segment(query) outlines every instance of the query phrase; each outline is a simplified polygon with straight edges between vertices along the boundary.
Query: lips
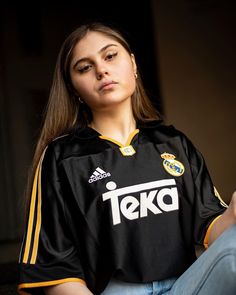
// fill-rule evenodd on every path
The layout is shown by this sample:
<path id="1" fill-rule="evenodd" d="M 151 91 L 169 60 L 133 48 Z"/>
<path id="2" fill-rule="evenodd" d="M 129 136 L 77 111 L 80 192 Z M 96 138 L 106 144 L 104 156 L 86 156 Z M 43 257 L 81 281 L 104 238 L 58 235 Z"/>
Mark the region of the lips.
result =
<path id="1" fill-rule="evenodd" d="M 116 82 L 111 80 L 109 81 L 105 81 L 100 85 L 99 90 L 100 91 L 104 89 L 109 88 L 109 89 L 113 86 L 111 85 L 119 84 Z"/>

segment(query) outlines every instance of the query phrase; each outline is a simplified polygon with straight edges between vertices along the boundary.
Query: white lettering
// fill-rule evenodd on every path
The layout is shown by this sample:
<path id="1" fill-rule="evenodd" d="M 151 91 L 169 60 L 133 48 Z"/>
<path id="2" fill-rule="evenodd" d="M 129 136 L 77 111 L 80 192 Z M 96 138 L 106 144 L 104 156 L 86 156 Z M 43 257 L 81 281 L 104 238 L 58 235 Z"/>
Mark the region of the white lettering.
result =
<path id="1" fill-rule="evenodd" d="M 161 190 L 160 191 L 157 196 L 157 202 L 159 206 L 162 210 L 167 212 L 170 211 L 178 210 L 179 206 L 178 205 L 178 195 L 177 188 L 175 187 L 173 188 L 164 188 Z M 171 199 L 172 203 L 168 204 L 167 205 L 164 201 L 164 197 L 166 196 L 169 195 Z"/>
<path id="2" fill-rule="evenodd" d="M 157 191 L 158 190 L 152 190 L 154 191 L 150 191 L 148 195 L 147 192 L 142 192 L 140 195 L 140 217 L 146 217 L 148 214 L 148 209 L 155 214 L 161 213 L 161 212 L 153 203 L 153 201 L 156 195 Z"/>
<path id="3" fill-rule="evenodd" d="M 113 224 L 115 225 L 121 223 L 120 213 L 119 206 L 119 202 L 118 197 L 112 197 L 114 198 L 110 198 L 111 202 L 112 215 L 113 219 Z"/>
<path id="4" fill-rule="evenodd" d="M 130 220 L 147 217 L 149 211 L 155 214 L 177 210 L 179 209 L 179 203 L 177 187 L 167 188 L 163 186 L 171 186 L 176 185 L 175 179 L 168 179 L 166 180 L 162 180 L 145 183 L 121 188 L 116 189 L 117 185 L 113 182 L 108 182 L 106 187 L 109 191 L 102 195 L 103 201 L 110 200 L 113 223 L 115 225 L 121 223 L 121 215 Z M 125 196 L 131 193 L 139 193 L 140 201 L 138 198 L 131 195 Z M 167 204 L 165 197 L 169 196 L 169 201 Z M 122 199 L 119 205 L 119 197 L 121 197 L 124 196 Z M 159 188 L 159 190 L 150 190 L 154 188 Z M 146 190 L 149 189 L 148 192 L 142 190 Z M 139 207 L 139 210 L 135 210 Z"/>
<path id="5" fill-rule="evenodd" d="M 122 213 L 126 218 L 131 220 L 136 219 L 139 217 L 139 212 L 134 212 L 135 209 L 139 206 L 139 202 L 135 197 L 131 196 L 126 196 L 128 197 L 123 198 L 121 202 L 120 207 Z M 131 205 L 128 207 L 129 202 Z"/>
<path id="6" fill-rule="evenodd" d="M 92 176 L 88 181 L 90 183 L 91 183 L 98 180 L 108 177 L 112 176 L 111 175 L 109 172 L 107 173 L 100 174 L 96 176 Z"/>

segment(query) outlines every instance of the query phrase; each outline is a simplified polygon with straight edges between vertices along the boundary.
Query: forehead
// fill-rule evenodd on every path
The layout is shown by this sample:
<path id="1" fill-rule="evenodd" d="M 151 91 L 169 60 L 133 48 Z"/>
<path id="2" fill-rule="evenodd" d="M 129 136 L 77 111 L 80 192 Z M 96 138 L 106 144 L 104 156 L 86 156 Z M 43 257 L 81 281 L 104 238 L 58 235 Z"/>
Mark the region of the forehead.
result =
<path id="1" fill-rule="evenodd" d="M 74 55 L 76 55 L 76 57 L 85 57 L 94 54 L 98 53 L 100 49 L 109 44 L 114 44 L 120 47 L 122 47 L 120 43 L 113 38 L 99 32 L 88 32 L 76 45 L 74 49 Z"/>

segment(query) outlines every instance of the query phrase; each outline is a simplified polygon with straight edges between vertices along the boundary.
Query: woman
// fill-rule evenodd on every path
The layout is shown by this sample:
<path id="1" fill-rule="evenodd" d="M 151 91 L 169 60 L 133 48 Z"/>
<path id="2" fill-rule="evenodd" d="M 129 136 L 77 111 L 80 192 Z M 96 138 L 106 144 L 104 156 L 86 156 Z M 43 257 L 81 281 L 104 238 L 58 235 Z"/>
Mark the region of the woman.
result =
<path id="1" fill-rule="evenodd" d="M 65 41 L 59 55 L 44 124 L 35 155 L 33 169 L 34 178 L 28 183 L 32 191 L 29 207 L 28 222 L 20 256 L 20 280 L 19 291 L 31 294 L 65 295 L 96 294 L 110 295 L 127 294 L 216 294 L 232 294 L 236 291 L 235 274 L 235 244 L 232 238 L 236 231 L 236 194 L 234 193 L 229 207 L 223 202 L 213 185 L 202 157 L 185 135 L 171 126 L 165 126 L 160 120 L 144 91 L 138 71 L 135 59 L 127 43 L 118 32 L 101 24 L 96 23 L 82 26 L 73 32 Z M 196 262 L 194 244 L 203 244 L 207 247 L 215 242 Z M 225 283 L 222 290 L 222 279 Z"/>

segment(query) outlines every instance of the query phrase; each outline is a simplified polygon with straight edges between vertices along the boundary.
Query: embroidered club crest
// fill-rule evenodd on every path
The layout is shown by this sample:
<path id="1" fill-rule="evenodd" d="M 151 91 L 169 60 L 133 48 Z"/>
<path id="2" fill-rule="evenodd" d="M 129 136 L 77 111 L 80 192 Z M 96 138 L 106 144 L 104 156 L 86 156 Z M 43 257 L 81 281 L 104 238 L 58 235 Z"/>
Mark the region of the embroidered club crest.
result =
<path id="1" fill-rule="evenodd" d="M 172 154 L 166 153 L 161 154 L 161 156 L 164 159 L 163 164 L 164 167 L 167 172 L 172 175 L 175 176 L 179 177 L 180 176 L 184 173 L 185 169 L 183 164 L 175 159 L 176 157 Z"/>

